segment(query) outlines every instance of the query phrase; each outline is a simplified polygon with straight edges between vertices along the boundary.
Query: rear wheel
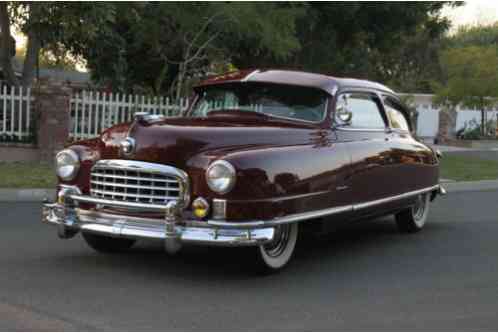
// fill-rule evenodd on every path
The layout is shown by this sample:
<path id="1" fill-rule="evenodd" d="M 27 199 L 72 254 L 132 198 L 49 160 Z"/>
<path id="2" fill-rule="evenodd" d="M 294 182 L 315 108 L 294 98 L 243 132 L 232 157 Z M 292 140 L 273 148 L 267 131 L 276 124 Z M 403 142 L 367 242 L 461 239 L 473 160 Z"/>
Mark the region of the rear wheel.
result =
<path id="1" fill-rule="evenodd" d="M 430 194 L 428 193 L 417 195 L 415 203 L 412 207 L 402 211 L 396 214 L 395 217 L 398 228 L 400 231 L 405 232 L 412 233 L 420 231 L 424 226 L 428 217 L 430 200 Z"/>
<path id="2" fill-rule="evenodd" d="M 258 254 L 258 265 L 261 271 L 265 273 L 271 273 L 279 270 L 286 266 L 292 257 L 296 246 L 298 235 L 298 226 L 297 222 L 292 224 L 286 224 L 276 227 L 274 240 L 267 244 L 259 246 L 257 250 Z"/>
<path id="3" fill-rule="evenodd" d="M 129 249 L 133 246 L 136 241 L 131 239 L 120 238 L 116 238 L 89 233 L 83 232 L 82 235 L 87 244 L 92 248 L 98 252 L 107 253 L 116 253 L 125 251 Z"/>

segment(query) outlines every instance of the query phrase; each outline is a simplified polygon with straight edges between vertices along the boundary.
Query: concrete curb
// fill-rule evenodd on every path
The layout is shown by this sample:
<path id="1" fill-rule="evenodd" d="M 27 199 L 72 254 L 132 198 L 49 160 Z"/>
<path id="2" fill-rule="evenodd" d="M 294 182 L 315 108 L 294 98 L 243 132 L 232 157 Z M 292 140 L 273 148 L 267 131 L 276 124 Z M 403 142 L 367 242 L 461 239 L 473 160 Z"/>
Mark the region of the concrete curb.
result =
<path id="1" fill-rule="evenodd" d="M 457 182 L 446 182 L 441 184 L 449 193 L 466 192 L 483 191 L 487 191 L 498 190 L 498 180 L 485 180 L 481 181 Z"/>
<path id="2" fill-rule="evenodd" d="M 55 198 L 55 189 L 4 189 L 0 188 L 0 202 L 42 202 L 45 198 L 52 200 Z M 448 193 L 450 193 L 484 191 L 489 191 L 498 190 L 498 180 L 487 180 L 483 181 L 461 182 L 442 182 L 442 186 L 446 189 Z"/>
<path id="3" fill-rule="evenodd" d="M 42 202 L 45 198 L 52 200 L 55 198 L 55 189 L 12 189 L 0 188 L 0 202 Z"/>

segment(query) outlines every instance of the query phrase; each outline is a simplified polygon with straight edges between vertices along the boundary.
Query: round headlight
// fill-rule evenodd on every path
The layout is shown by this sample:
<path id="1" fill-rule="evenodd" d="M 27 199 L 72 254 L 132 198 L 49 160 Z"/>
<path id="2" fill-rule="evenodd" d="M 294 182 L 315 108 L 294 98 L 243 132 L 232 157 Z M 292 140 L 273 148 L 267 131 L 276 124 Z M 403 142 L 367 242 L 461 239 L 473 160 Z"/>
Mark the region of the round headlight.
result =
<path id="1" fill-rule="evenodd" d="M 66 149 L 59 152 L 56 156 L 56 172 L 57 176 L 61 178 L 62 180 L 69 181 L 75 178 L 79 169 L 80 163 L 78 155 L 74 151 L 70 149 Z"/>
<path id="2" fill-rule="evenodd" d="M 224 194 L 230 191 L 234 187 L 236 180 L 236 173 L 235 169 L 229 162 L 222 160 L 218 160 L 211 164 L 208 168 L 206 172 L 207 184 L 211 190 L 220 194 Z"/>

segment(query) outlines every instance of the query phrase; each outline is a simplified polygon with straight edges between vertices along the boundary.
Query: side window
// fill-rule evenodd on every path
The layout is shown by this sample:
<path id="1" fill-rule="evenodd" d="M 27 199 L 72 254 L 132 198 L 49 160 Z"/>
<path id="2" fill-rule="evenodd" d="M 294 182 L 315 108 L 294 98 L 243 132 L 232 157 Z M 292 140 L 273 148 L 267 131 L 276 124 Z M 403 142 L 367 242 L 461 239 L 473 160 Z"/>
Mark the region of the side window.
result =
<path id="1" fill-rule="evenodd" d="M 355 128 L 376 129 L 384 129 L 386 126 L 384 119 L 382 116 L 376 96 L 368 93 L 348 93 L 339 96 L 336 109 L 337 110 L 342 107 L 349 111 L 351 114 L 350 126 Z"/>
<path id="2" fill-rule="evenodd" d="M 384 103 L 386 111 L 390 124 L 393 129 L 397 129 L 405 131 L 410 131 L 409 123 L 404 114 L 401 110 L 402 110 L 400 106 L 390 98 L 384 98 Z"/>

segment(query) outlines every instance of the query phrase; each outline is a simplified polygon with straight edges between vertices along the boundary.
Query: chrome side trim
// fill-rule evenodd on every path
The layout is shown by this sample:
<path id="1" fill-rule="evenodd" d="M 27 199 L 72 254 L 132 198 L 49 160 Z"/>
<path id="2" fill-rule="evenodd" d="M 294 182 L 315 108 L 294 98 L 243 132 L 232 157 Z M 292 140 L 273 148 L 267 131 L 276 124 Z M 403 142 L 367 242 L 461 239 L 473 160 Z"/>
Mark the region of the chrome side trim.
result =
<path id="1" fill-rule="evenodd" d="M 358 204 L 341 206 L 337 207 L 320 210 L 289 215 L 265 221 L 261 220 L 234 222 L 230 222 L 218 220 L 208 220 L 207 223 L 212 226 L 227 228 L 258 228 L 270 226 L 276 226 L 282 224 L 298 222 L 318 218 L 325 217 L 337 214 L 351 212 L 378 205 L 411 197 L 423 193 L 439 190 L 440 185 L 436 185 L 431 187 L 409 192 L 403 194 L 381 199 Z"/>
<path id="2" fill-rule="evenodd" d="M 230 200 L 230 202 L 240 203 L 241 202 L 257 203 L 274 202 L 289 200 L 301 199 L 324 194 L 330 193 L 330 191 L 326 190 L 324 191 L 312 192 L 308 193 L 293 195 L 284 196 L 276 197 L 272 197 L 263 199 L 249 200 Z M 215 199 L 213 200 L 217 200 L 219 199 Z"/>
<path id="3" fill-rule="evenodd" d="M 347 212 L 353 210 L 353 205 L 347 205 L 315 211 L 295 214 L 288 215 L 286 216 L 264 221 L 262 220 L 246 221 L 236 222 L 232 222 L 213 220 L 208 220 L 206 224 L 213 226 L 227 228 L 257 228 L 275 226 L 282 224 L 298 222 L 331 215 Z"/>
<path id="4" fill-rule="evenodd" d="M 336 126 L 335 129 L 342 131 L 361 132 L 383 132 L 385 133 L 387 128 L 357 128 L 353 127 L 349 128 L 341 126 Z"/>
<path id="5" fill-rule="evenodd" d="M 407 198 L 418 195 L 420 194 L 440 189 L 440 185 L 436 185 L 434 186 L 414 191 L 408 192 L 398 195 L 385 198 L 367 202 L 359 204 L 353 205 L 353 210 L 359 210 L 386 203 L 388 202 L 395 201 Z"/>
<path id="6" fill-rule="evenodd" d="M 244 228 L 259 228 L 269 226 L 274 226 L 282 224 L 298 222 L 311 219 L 324 217 L 341 213 L 351 212 L 390 202 L 408 198 L 420 194 L 441 189 L 439 184 L 431 187 L 409 192 L 402 194 L 381 199 L 358 204 L 341 206 L 337 207 L 314 211 L 288 215 L 265 221 L 261 220 L 254 220 L 235 222 L 230 222 L 222 220 L 217 220 L 211 219 L 207 221 L 208 225 L 215 227 L 233 228 L 237 229 Z M 138 203 L 108 200 L 81 195 L 72 195 L 69 197 L 75 201 L 110 206 L 126 208 L 143 208 L 165 212 L 166 205 L 161 205 Z"/>

